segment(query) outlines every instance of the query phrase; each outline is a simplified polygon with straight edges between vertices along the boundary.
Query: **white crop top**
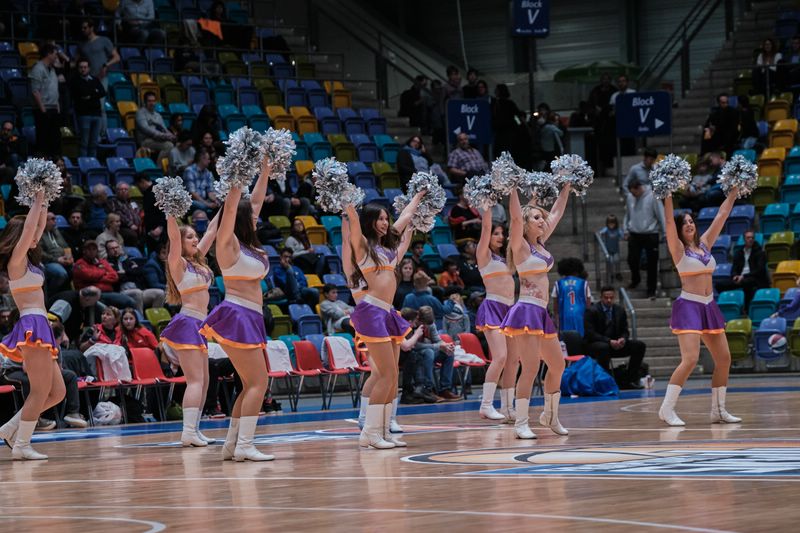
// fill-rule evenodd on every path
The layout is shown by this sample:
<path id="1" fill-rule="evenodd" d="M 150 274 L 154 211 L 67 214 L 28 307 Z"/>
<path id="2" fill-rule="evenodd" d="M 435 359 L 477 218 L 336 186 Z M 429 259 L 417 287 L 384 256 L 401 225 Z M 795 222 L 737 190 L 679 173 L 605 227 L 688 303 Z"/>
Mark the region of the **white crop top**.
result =
<path id="1" fill-rule="evenodd" d="M 548 253 L 545 255 L 536 250 L 534 246 L 529 244 L 530 248 L 530 256 L 524 261 L 517 265 L 517 271 L 520 276 L 540 274 L 546 273 L 550 271 L 554 263 L 553 257 Z"/>
<path id="2" fill-rule="evenodd" d="M 205 290 L 210 286 L 212 277 L 211 272 L 207 269 L 197 267 L 192 263 L 187 261 L 181 281 L 177 286 L 178 291 L 181 295 L 188 294 Z"/>
<path id="3" fill-rule="evenodd" d="M 716 260 L 706 246 L 700 242 L 700 247 L 703 252 L 701 256 L 687 247 L 683 256 L 676 266 L 677 271 L 681 277 L 688 276 L 692 276 L 706 274 L 713 274 L 716 266 Z"/>
<path id="4" fill-rule="evenodd" d="M 359 265 L 362 274 L 379 271 L 394 271 L 396 266 L 398 257 L 396 251 L 388 249 L 379 245 L 375 247 L 375 248 L 381 264 L 376 264 L 372 259 L 369 254 L 365 254 L 365 257 Z"/>
<path id="5" fill-rule="evenodd" d="M 226 269 L 221 269 L 224 280 L 261 280 L 269 273 L 269 262 L 266 255 L 258 253 L 240 244 L 240 253 L 238 258 L 234 265 Z"/>
<path id="6" fill-rule="evenodd" d="M 487 265 L 482 268 L 479 268 L 479 272 L 484 280 L 491 278 L 502 276 L 511 276 L 511 273 L 508 269 L 505 259 L 498 255 L 492 253 L 490 261 Z"/>
<path id="7" fill-rule="evenodd" d="M 41 289 L 44 281 L 44 272 L 39 268 L 28 261 L 26 272 L 22 277 L 16 280 L 9 280 L 9 288 L 12 293 L 28 292 Z"/>

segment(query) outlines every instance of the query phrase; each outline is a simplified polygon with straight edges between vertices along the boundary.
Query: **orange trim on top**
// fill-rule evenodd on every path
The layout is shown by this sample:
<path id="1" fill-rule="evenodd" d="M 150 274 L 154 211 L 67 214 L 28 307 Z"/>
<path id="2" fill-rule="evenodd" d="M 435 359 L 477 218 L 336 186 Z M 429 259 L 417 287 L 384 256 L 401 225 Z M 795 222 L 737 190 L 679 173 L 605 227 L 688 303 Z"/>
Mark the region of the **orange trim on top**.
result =
<path id="1" fill-rule="evenodd" d="M 207 290 L 207 286 L 203 285 L 202 285 L 179 291 L 179 294 L 183 295 L 198 292 L 205 290 Z"/>
<path id="2" fill-rule="evenodd" d="M 365 343 L 375 343 L 392 342 L 396 344 L 400 344 L 405 339 L 408 334 L 412 329 L 411 327 L 408 327 L 402 335 L 398 336 L 374 337 L 366 336 L 356 332 L 356 339 Z"/>
<path id="3" fill-rule="evenodd" d="M 362 273 L 369 273 L 377 271 L 394 271 L 395 269 L 394 267 L 387 265 L 379 265 L 381 266 L 369 267 L 361 269 Z"/>
<path id="4" fill-rule="evenodd" d="M 538 274 L 548 273 L 550 269 L 540 269 L 542 270 L 537 270 L 519 271 L 518 273 L 519 275 Z"/>
<path id="5" fill-rule="evenodd" d="M 690 334 L 720 334 L 725 332 L 725 329 L 701 330 L 693 330 L 671 329 L 672 333 L 677 335 Z"/>
<path id="6" fill-rule="evenodd" d="M 207 353 L 207 346 L 203 345 L 184 344 L 180 343 L 176 343 L 166 338 L 162 337 L 158 340 L 163 343 L 167 345 L 176 350 L 200 350 Z"/>
<path id="7" fill-rule="evenodd" d="M 260 348 L 264 350 L 267 346 L 265 342 L 255 344 L 247 343 L 242 343 L 227 339 L 219 334 L 209 325 L 205 325 L 198 332 L 209 340 L 213 340 L 220 344 L 231 346 L 235 348 L 246 349 Z"/>
<path id="8" fill-rule="evenodd" d="M 679 273 L 680 278 L 681 277 L 688 277 L 702 275 L 707 274 L 711 274 L 713 275 L 714 270 L 710 269 L 708 270 L 698 271 Z"/>
<path id="9" fill-rule="evenodd" d="M 12 293 L 25 292 L 30 292 L 38 290 L 41 290 L 42 285 L 37 285 L 33 286 L 21 287 L 10 289 L 11 294 Z"/>
<path id="10" fill-rule="evenodd" d="M 482 275 L 483 280 L 489 279 L 494 277 L 505 276 L 511 276 L 511 273 L 507 271 L 503 272 L 504 271 L 497 271 L 499 272 L 495 272 L 484 275 Z"/>
<path id="11" fill-rule="evenodd" d="M 484 326 L 475 326 L 476 330 L 480 331 L 495 330 L 499 330 L 503 328 L 500 326 L 486 325 L 482 325 Z"/>
<path id="12" fill-rule="evenodd" d="M 223 280 L 240 281 L 259 281 L 263 279 L 267 274 L 263 275 L 265 276 L 256 277 L 236 276 L 223 276 Z"/>

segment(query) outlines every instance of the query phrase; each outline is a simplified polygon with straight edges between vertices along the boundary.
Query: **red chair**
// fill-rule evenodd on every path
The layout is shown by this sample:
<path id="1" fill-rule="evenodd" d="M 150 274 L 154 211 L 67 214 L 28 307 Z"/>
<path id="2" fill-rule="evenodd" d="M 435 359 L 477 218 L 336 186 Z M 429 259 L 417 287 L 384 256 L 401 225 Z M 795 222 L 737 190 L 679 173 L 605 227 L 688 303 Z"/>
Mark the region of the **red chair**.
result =
<path id="1" fill-rule="evenodd" d="M 88 387 L 95 388 L 99 388 L 99 398 L 103 397 L 107 389 L 112 389 L 119 396 L 120 400 L 119 404 L 123 417 L 123 422 L 127 424 L 128 420 L 126 406 L 123 396 L 123 390 L 137 387 L 137 385 L 133 385 L 129 382 L 122 382 L 121 380 L 109 379 L 105 379 L 102 362 L 101 358 L 96 358 L 95 363 L 98 379 L 89 384 Z M 88 399 L 88 389 L 86 398 Z M 91 403 L 89 405 L 91 410 Z"/>
<path id="2" fill-rule="evenodd" d="M 361 366 L 352 350 L 348 341 L 342 337 L 325 337 L 324 341 L 328 356 L 329 385 L 328 390 L 328 406 L 330 409 L 330 404 L 335 388 L 336 383 L 338 376 L 342 375 L 346 376 L 347 380 L 348 388 L 354 408 L 358 406 L 360 386 L 364 374 L 371 372 L 371 368 Z M 338 361 L 331 344 L 331 339 L 342 339 L 341 344 L 343 348 L 346 343 L 349 354 Z M 353 387 L 352 379 L 354 378 L 357 386 Z"/>
<path id="3" fill-rule="evenodd" d="M 291 359 L 288 352 L 288 348 L 284 342 L 279 340 L 269 340 L 265 352 L 265 358 L 267 367 L 268 383 L 268 394 L 272 396 L 272 387 L 276 379 L 282 379 L 286 385 L 291 411 L 297 411 L 297 401 L 294 390 L 294 369 L 291 363 Z M 284 358 L 278 350 L 269 350 L 273 343 L 280 343 L 286 350 Z"/>
<path id="4" fill-rule="evenodd" d="M 158 389 L 165 385 L 169 386 L 167 404 L 169 404 L 172 398 L 175 386 L 178 384 L 186 385 L 186 380 L 184 376 L 169 378 L 165 376 L 157 357 L 153 350 L 146 348 L 131 348 L 132 360 L 134 379 L 131 383 L 137 385 L 137 399 L 143 387 L 154 387 Z M 157 399 L 159 403 L 159 411 L 161 416 L 161 420 L 165 420 L 165 415 L 164 406 L 157 389 Z"/>
<path id="5" fill-rule="evenodd" d="M 484 368 L 488 363 L 486 357 L 478 339 L 474 334 L 468 333 L 459 333 L 459 345 L 463 348 L 465 352 L 474 354 L 483 360 L 479 363 L 454 361 L 454 369 L 458 369 L 457 374 L 462 384 L 462 395 L 466 400 L 468 396 L 465 385 L 468 383 L 468 379 L 472 368 Z M 441 336 L 445 342 L 453 342 L 449 335 L 443 334 Z"/>
<path id="6" fill-rule="evenodd" d="M 296 366 L 293 374 L 301 376 L 296 391 L 296 397 L 298 401 L 301 393 L 302 388 L 305 378 L 310 377 L 319 377 L 320 389 L 322 397 L 322 409 L 324 410 L 328 404 L 326 393 L 326 386 L 323 377 L 330 374 L 324 367 L 319 354 L 315 346 L 309 341 L 300 340 L 302 341 L 293 341 L 293 345 L 295 350 Z"/>

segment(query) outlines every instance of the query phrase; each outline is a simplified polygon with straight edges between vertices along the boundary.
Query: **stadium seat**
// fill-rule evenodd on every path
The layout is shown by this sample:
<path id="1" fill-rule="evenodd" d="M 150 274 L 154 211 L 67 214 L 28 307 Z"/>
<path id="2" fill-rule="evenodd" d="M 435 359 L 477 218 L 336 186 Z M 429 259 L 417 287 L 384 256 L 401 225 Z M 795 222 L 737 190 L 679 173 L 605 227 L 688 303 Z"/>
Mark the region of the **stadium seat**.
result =
<path id="1" fill-rule="evenodd" d="M 297 216 L 296 219 L 302 220 L 309 238 L 310 243 L 313 245 L 327 245 L 327 232 L 323 226 L 318 223 L 314 217 L 310 216 Z"/>
<path id="2" fill-rule="evenodd" d="M 790 205 L 787 203 L 773 203 L 767 205 L 760 218 L 760 228 L 762 233 L 768 238 L 774 233 L 786 230 L 789 222 L 790 210 Z"/>
<path id="3" fill-rule="evenodd" d="M 784 173 L 787 175 L 800 174 L 800 146 L 795 146 L 790 149 L 789 153 L 784 162 Z"/>
<path id="4" fill-rule="evenodd" d="M 172 318 L 169 312 L 166 308 L 160 307 L 162 308 L 151 308 L 145 309 L 145 317 L 153 326 L 156 330 L 157 335 L 160 335 L 161 331 L 168 325 Z"/>
<path id="5" fill-rule="evenodd" d="M 777 198 L 777 194 L 780 184 L 780 177 L 777 175 L 772 176 L 766 175 L 762 175 L 758 177 L 757 186 L 752 195 L 752 199 L 755 209 L 761 212 L 768 205 L 775 202 Z"/>
<path id="6" fill-rule="evenodd" d="M 305 106 L 290 106 L 290 112 L 296 123 L 298 134 L 303 135 L 307 133 L 314 133 L 318 132 L 318 126 L 316 118 L 313 116 Z"/>
<path id="7" fill-rule="evenodd" d="M 714 271 L 712 275 L 712 279 L 715 284 L 721 281 L 727 281 L 731 279 L 732 264 L 728 263 L 720 263 L 716 265 L 716 266 Z"/>
<path id="8" fill-rule="evenodd" d="M 363 189 L 377 189 L 377 181 L 374 175 L 370 169 L 368 169 L 364 162 L 358 161 L 356 162 L 347 162 L 348 174 L 355 184 L 355 185 Z"/>
<path id="9" fill-rule="evenodd" d="M 317 161 L 324 158 L 333 156 L 332 148 L 329 142 L 319 133 L 306 133 L 303 137 L 305 143 L 309 146 L 311 153 L 310 159 Z"/>
<path id="10" fill-rule="evenodd" d="M 740 289 L 721 292 L 717 301 L 720 310 L 725 318 L 726 322 L 741 317 L 744 308 L 745 300 L 744 291 Z"/>
<path id="11" fill-rule="evenodd" d="M 312 109 L 318 107 L 324 107 L 328 105 L 328 95 L 316 80 L 302 80 L 300 83 L 302 88 L 305 90 L 308 107 Z"/>
<path id="12" fill-rule="evenodd" d="M 333 109 L 344 108 L 348 108 L 352 107 L 352 96 L 350 91 L 345 88 L 342 82 L 338 81 L 325 81 L 324 85 L 326 92 L 330 95 L 332 107 Z"/>
<path id="13" fill-rule="evenodd" d="M 295 80 L 291 79 L 278 79 L 278 86 L 283 91 L 285 104 L 287 108 L 296 107 L 307 107 L 306 91 Z"/>
<path id="14" fill-rule="evenodd" d="M 796 260 L 789 260 L 779 262 L 775 271 L 772 275 L 772 286 L 779 289 L 782 295 L 788 290 L 797 286 L 797 281 L 800 276 L 800 261 Z"/>
<path id="15" fill-rule="evenodd" d="M 780 298 L 780 293 L 778 289 L 772 288 L 767 288 L 763 289 L 759 289 L 755 294 L 750 304 L 749 313 L 749 317 L 752 321 L 754 325 L 758 326 L 764 319 L 766 319 L 776 311 Z"/>
<path id="16" fill-rule="evenodd" d="M 796 357 L 800 357 L 800 318 L 794 318 L 792 321 L 792 326 L 787 333 L 787 339 L 789 352 L 792 356 Z"/>
<path id="17" fill-rule="evenodd" d="M 302 337 L 312 334 L 322 334 L 323 330 L 322 323 L 318 315 L 313 312 L 308 305 L 302 304 L 290 304 L 289 309 L 290 317 L 295 324 L 297 333 Z"/>
<path id="18" fill-rule="evenodd" d="M 235 131 L 244 126 L 247 125 L 247 117 L 240 111 L 236 105 L 232 104 L 225 104 L 217 106 L 220 116 L 223 120 L 228 131 Z"/>
<path id="19" fill-rule="evenodd" d="M 327 363 L 330 376 L 328 384 L 328 395 L 329 408 L 334 391 L 338 376 L 345 376 L 347 380 L 348 389 L 351 399 L 354 408 L 358 406 L 359 397 L 358 393 L 360 384 L 364 375 L 371 371 L 369 367 L 361 366 L 358 362 L 350 342 L 343 342 L 334 336 L 323 337 L 323 343 L 324 349 L 327 354 Z M 339 349 L 333 349 L 334 345 Z"/>
<path id="20" fill-rule="evenodd" d="M 286 217 L 281 215 L 276 215 L 272 216 L 269 216 L 268 219 L 270 223 L 280 230 L 284 238 L 288 238 L 291 228 L 291 224 L 290 220 Z"/>
<path id="21" fill-rule="evenodd" d="M 437 251 L 435 251 L 431 245 L 426 243 L 424 245 L 421 260 L 428 265 L 430 269 L 439 272 L 442 270 L 443 266 L 442 260 Z"/>
<path id="22" fill-rule="evenodd" d="M 310 378 L 315 377 L 319 379 L 319 383 L 322 400 L 322 409 L 327 409 L 327 397 L 326 393 L 327 387 L 325 376 L 329 376 L 328 372 L 324 367 L 319 353 L 315 346 L 309 341 L 303 340 L 297 340 L 293 342 L 296 365 L 295 374 L 300 377 L 295 396 L 299 400 L 305 378 Z"/>
<path id="23" fill-rule="evenodd" d="M 295 161 L 295 167 L 297 174 L 301 177 L 305 177 L 312 173 L 315 167 L 315 162 L 308 160 Z"/>
<path id="24" fill-rule="evenodd" d="M 732 243 L 731 236 L 724 234 L 720 234 L 711 249 L 711 252 L 717 263 L 724 263 L 728 262 L 728 257 Z"/>
<path id="25" fill-rule="evenodd" d="M 794 241 L 794 233 L 790 231 L 776 232 L 770 236 L 767 242 L 764 246 L 766 253 L 768 266 L 773 269 L 779 262 L 791 259 L 791 251 Z"/>
<path id="26" fill-rule="evenodd" d="M 795 298 L 800 292 L 800 288 L 795 286 L 788 289 L 783 295 L 779 303 L 779 307 L 785 305 L 789 305 Z M 795 311 L 783 311 L 782 316 L 788 320 L 793 321 L 799 317 L 800 317 L 800 308 Z"/>
<path id="27" fill-rule="evenodd" d="M 268 308 L 272 314 L 275 324 L 272 333 L 272 337 L 277 337 L 286 342 L 292 352 L 293 352 L 293 347 L 291 341 L 287 342 L 284 336 L 292 334 L 292 326 L 290 318 L 284 314 L 278 305 L 272 304 L 268 304 Z"/>
<path id="28" fill-rule="evenodd" d="M 433 229 L 430 234 L 431 236 L 431 243 L 434 245 L 444 244 L 453 242 L 452 232 L 449 225 L 441 217 L 437 216 L 435 220 L 435 224 Z"/>
<path id="29" fill-rule="evenodd" d="M 758 161 L 758 168 L 759 176 L 763 177 L 767 176 L 771 177 L 780 176 L 783 169 L 783 165 L 786 155 L 786 148 L 771 148 L 764 149 Z"/>
<path id="30" fill-rule="evenodd" d="M 741 149 L 737 150 L 733 153 L 733 157 L 739 155 L 743 157 L 747 160 L 752 163 L 756 162 L 757 155 L 755 150 L 751 149 Z"/>
<path id="31" fill-rule="evenodd" d="M 311 160 L 311 154 L 310 150 L 308 146 L 297 133 L 293 131 L 292 133 L 292 137 L 295 143 L 296 148 L 296 152 L 293 158 L 293 161 L 304 160 Z"/>
<path id="32" fill-rule="evenodd" d="M 452 257 L 460 257 L 461 254 L 455 244 L 449 243 L 447 244 L 440 244 L 436 245 L 440 257 L 443 261 Z"/>
<path id="33" fill-rule="evenodd" d="M 399 175 L 387 162 L 379 161 L 372 164 L 373 172 L 377 176 L 380 189 L 387 188 L 400 188 L 401 186 Z"/>
<path id="34" fill-rule="evenodd" d="M 341 217 L 335 216 L 322 216 L 321 221 L 328 233 L 330 243 L 335 246 L 341 244 L 342 240 Z"/>
<path id="35" fill-rule="evenodd" d="M 212 93 L 214 103 L 219 106 L 224 105 L 236 105 L 236 94 L 232 86 L 226 84 L 224 85 L 218 85 L 213 88 Z"/>
<path id="36" fill-rule="evenodd" d="M 326 106 L 320 106 L 318 107 L 314 107 L 314 113 L 319 124 L 320 132 L 324 135 L 326 135 L 342 133 L 343 130 L 341 122 L 334 114 L 330 108 Z"/>
<path id="37" fill-rule="evenodd" d="M 758 326 L 758 328 L 754 335 L 755 353 L 756 357 L 767 360 L 772 360 L 782 356 L 772 351 L 767 340 L 774 334 L 786 335 L 786 319 L 779 317 L 774 318 L 765 318 Z"/>
<path id="38" fill-rule="evenodd" d="M 242 106 L 242 113 L 247 117 L 248 125 L 253 129 L 257 131 L 264 132 L 270 127 L 270 122 L 269 118 L 259 106 L 254 104 L 246 104 Z"/>
<path id="39" fill-rule="evenodd" d="M 702 235 L 706 231 L 713 221 L 717 214 L 719 209 L 718 207 L 703 207 L 699 212 L 695 222 L 697 229 L 698 234 Z"/>
<path id="40" fill-rule="evenodd" d="M 780 147 L 790 149 L 794 146 L 796 133 L 798 128 L 798 121 L 795 119 L 783 119 L 776 122 L 769 135 L 769 147 Z"/>
<path id="41" fill-rule="evenodd" d="M 358 152 L 358 159 L 362 162 L 368 164 L 380 161 L 380 153 L 376 144 L 370 140 L 369 136 L 362 134 L 352 134 L 350 137 L 351 142 L 355 145 Z"/>
<path id="42" fill-rule="evenodd" d="M 342 134 L 329 134 L 327 137 L 333 149 L 336 159 L 342 162 L 346 162 L 357 161 L 358 159 L 355 146 L 348 140 L 346 135 Z"/>
<path id="43" fill-rule="evenodd" d="M 379 148 L 381 152 L 381 156 L 383 160 L 392 165 L 396 164 L 397 155 L 402 147 L 393 138 L 385 134 L 378 134 L 373 137 L 375 143 Z"/>
<path id="44" fill-rule="evenodd" d="M 800 174 L 791 174 L 786 176 L 784 181 L 780 188 L 781 202 L 792 204 L 800 203 Z"/>
<path id="45" fill-rule="evenodd" d="M 774 97 L 765 105 L 764 112 L 764 117 L 767 122 L 771 124 L 789 118 L 791 106 L 791 102 L 778 97 Z"/>
<path id="46" fill-rule="evenodd" d="M 387 134 L 387 127 L 386 118 L 381 115 L 378 109 L 372 108 L 362 108 L 358 111 L 367 124 L 367 134 L 373 136 L 379 134 Z"/>
<path id="47" fill-rule="evenodd" d="M 356 134 L 366 134 L 367 132 L 365 120 L 358 115 L 353 109 L 348 107 L 346 108 L 337 108 L 337 115 L 343 124 L 345 132 L 349 135 Z"/>
<path id="48" fill-rule="evenodd" d="M 267 105 L 266 110 L 267 114 L 272 122 L 273 127 L 277 129 L 287 129 L 292 131 L 296 131 L 294 118 L 280 105 Z"/>
<path id="49" fill-rule="evenodd" d="M 750 342 L 752 334 L 752 321 L 746 318 L 744 319 L 736 319 L 728 321 L 726 325 L 726 335 L 731 355 L 732 360 L 742 360 L 747 358 L 750 354 Z"/>
<path id="50" fill-rule="evenodd" d="M 392 209 L 389 203 L 387 198 L 381 194 L 378 190 L 374 189 L 364 189 L 365 196 L 363 202 L 365 205 L 369 203 L 376 203 L 384 206 L 388 210 Z"/>
<path id="51" fill-rule="evenodd" d="M 297 403 L 295 397 L 296 387 L 294 383 L 295 370 L 292 363 L 291 354 L 289 347 L 286 342 L 281 339 L 279 340 L 267 340 L 266 358 L 268 382 L 267 395 L 274 395 L 273 386 L 276 380 L 282 380 L 287 391 L 289 399 L 290 407 L 293 411 L 297 411 Z"/>

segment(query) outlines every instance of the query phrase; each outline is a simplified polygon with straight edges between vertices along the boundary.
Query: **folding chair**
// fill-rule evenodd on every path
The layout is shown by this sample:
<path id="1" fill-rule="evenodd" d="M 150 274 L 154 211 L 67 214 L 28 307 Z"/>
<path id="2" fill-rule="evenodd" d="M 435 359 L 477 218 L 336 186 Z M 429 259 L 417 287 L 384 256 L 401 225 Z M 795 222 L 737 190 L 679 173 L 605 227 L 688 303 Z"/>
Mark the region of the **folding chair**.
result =
<path id="1" fill-rule="evenodd" d="M 317 350 L 310 341 L 293 341 L 297 365 L 294 374 L 300 376 L 300 379 L 296 391 L 296 398 L 299 403 L 299 400 L 305 378 L 310 377 L 318 377 L 319 381 L 322 398 L 322 409 L 324 410 L 328 404 L 326 393 L 326 385 L 324 377 L 330 373 L 323 367 L 322 361 Z"/>
<path id="2" fill-rule="evenodd" d="M 288 347 L 282 340 L 267 340 L 266 361 L 268 373 L 268 394 L 272 397 L 272 388 L 276 379 L 281 379 L 285 384 L 290 405 L 291 411 L 297 411 L 297 398 L 295 394 L 294 381 L 294 371 Z"/>
<path id="3" fill-rule="evenodd" d="M 328 369 L 330 376 L 328 384 L 328 408 L 330 409 L 331 402 L 338 376 L 341 375 L 346 376 L 349 391 L 353 407 L 357 407 L 359 400 L 360 387 L 358 386 L 361 381 L 359 374 L 370 373 L 370 369 L 359 365 L 349 341 L 343 337 L 329 336 L 324 338 L 324 348 L 328 355 Z M 356 387 L 353 386 L 353 378 L 355 377 Z"/>

